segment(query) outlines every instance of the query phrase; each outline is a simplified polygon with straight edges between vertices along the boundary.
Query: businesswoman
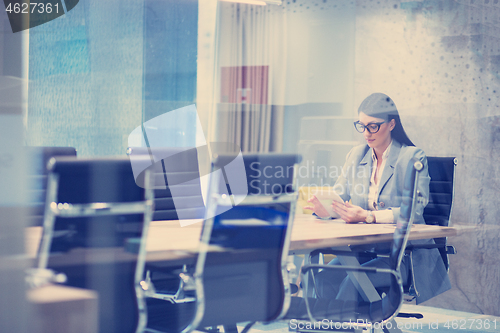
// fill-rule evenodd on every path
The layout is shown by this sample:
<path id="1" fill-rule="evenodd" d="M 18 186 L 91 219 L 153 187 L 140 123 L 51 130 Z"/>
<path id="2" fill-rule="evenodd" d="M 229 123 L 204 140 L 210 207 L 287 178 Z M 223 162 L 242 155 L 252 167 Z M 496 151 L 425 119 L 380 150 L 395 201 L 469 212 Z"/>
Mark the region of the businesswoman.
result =
<path id="1" fill-rule="evenodd" d="M 426 155 L 421 149 L 415 147 L 405 133 L 395 104 L 389 96 L 381 93 L 374 93 L 366 98 L 361 104 L 358 110 L 358 120 L 354 124 L 357 131 L 363 134 L 366 143 L 353 148 L 347 156 L 343 171 L 333 188 L 343 200 L 344 204 L 332 202 L 333 210 L 347 223 L 395 223 L 399 217 L 405 172 L 410 160 L 416 158 L 423 162 L 424 168 L 419 177 L 418 189 L 426 200 L 429 194 L 429 180 Z M 446 268 L 437 249 L 417 249 L 410 256 L 405 256 L 401 265 L 401 274 L 404 282 L 417 297 L 417 303 L 423 302 L 451 288 Z M 325 270 L 315 275 L 318 296 L 322 298 L 335 298 L 345 300 L 358 300 L 358 293 L 351 281 L 345 273 L 334 270 Z M 329 218 L 329 214 L 314 195 L 309 201 L 311 205 L 305 208 L 312 209 L 319 218 Z M 363 266 L 389 268 L 389 258 L 364 259 L 360 257 L 359 259 Z M 390 286 L 390 278 L 385 275 L 371 274 L 368 276 L 376 288 Z M 358 248 L 353 250 L 368 250 L 378 252 L 389 251 L 389 244 L 381 244 L 370 249 Z M 425 223 L 422 215 L 424 206 L 419 204 L 414 223 Z M 413 244 L 432 243 L 432 240 L 412 241 Z M 339 264 L 338 259 L 334 259 L 330 264 Z"/>

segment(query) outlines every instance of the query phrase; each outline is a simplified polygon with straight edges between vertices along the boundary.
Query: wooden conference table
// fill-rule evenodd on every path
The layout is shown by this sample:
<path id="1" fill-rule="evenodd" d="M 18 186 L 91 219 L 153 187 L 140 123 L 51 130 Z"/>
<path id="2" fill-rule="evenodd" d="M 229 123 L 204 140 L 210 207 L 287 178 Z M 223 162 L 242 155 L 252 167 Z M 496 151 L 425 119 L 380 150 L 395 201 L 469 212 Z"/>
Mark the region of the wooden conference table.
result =
<path id="1" fill-rule="evenodd" d="M 315 249 L 326 247 L 340 247 L 349 245 L 372 244 L 391 241 L 396 225 L 388 224 L 347 224 L 341 220 L 320 220 L 311 215 L 303 214 L 296 214 L 292 231 L 290 247 L 290 254 L 296 254 L 307 253 Z M 157 221 L 151 222 L 146 245 L 148 261 L 170 261 L 174 264 L 193 256 L 198 247 L 202 224 L 202 220 L 190 220 L 189 225 L 182 227 L 178 221 Z M 443 227 L 427 225 L 413 225 L 408 239 L 412 240 L 456 236 L 462 228 L 456 227 Z"/>
<path id="2" fill-rule="evenodd" d="M 334 247 L 345 251 L 349 251 L 348 245 L 374 244 L 392 241 L 395 228 L 395 224 L 348 224 L 339 219 L 333 220 L 321 220 L 312 215 L 302 214 L 296 214 L 292 230 L 289 254 L 307 254 L 316 249 Z M 193 262 L 198 247 L 203 220 L 199 220 L 193 220 L 183 223 L 188 225 L 181 228 L 180 221 L 156 221 L 151 223 L 146 245 L 148 262 L 162 262 L 161 266 L 188 264 Z M 409 240 L 415 240 L 455 236 L 462 230 L 463 226 L 451 227 L 444 227 L 429 225 L 414 224 L 410 230 Z M 356 273 L 348 272 L 348 274 L 358 287 L 358 290 L 367 301 L 377 301 L 380 297 L 365 273 Z M 338 256 L 343 265 L 355 266 L 359 265 L 357 258 L 350 256 Z"/>
<path id="3" fill-rule="evenodd" d="M 290 254 L 298 254 L 307 253 L 315 249 L 327 247 L 340 247 L 349 245 L 372 244 L 391 241 L 396 225 L 388 224 L 347 224 L 341 220 L 320 220 L 311 215 L 303 214 L 296 214 L 292 231 L 290 247 Z M 151 221 L 146 245 L 148 261 L 171 261 L 174 266 L 180 261 L 184 261 L 188 258 L 194 258 L 198 248 L 202 225 L 202 219 L 196 220 L 183 220 L 189 225 L 181 227 L 180 222 L 176 220 L 162 221 Z M 458 235 L 464 228 L 471 229 L 464 226 L 444 227 L 428 225 L 413 225 L 409 236 L 410 240 L 424 239 L 453 236 Z M 26 244 L 28 256 L 34 259 L 41 239 L 42 227 L 29 227 L 26 233 Z"/>

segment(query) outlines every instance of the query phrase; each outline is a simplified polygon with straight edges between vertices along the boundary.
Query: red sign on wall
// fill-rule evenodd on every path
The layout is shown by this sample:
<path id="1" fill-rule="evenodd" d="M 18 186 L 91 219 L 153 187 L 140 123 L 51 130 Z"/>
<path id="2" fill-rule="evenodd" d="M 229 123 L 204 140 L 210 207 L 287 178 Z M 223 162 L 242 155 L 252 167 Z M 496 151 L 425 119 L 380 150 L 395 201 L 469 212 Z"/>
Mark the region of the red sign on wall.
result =
<path id="1" fill-rule="evenodd" d="M 268 66 L 234 66 L 232 67 L 221 67 L 221 96 L 220 103 L 268 104 Z"/>

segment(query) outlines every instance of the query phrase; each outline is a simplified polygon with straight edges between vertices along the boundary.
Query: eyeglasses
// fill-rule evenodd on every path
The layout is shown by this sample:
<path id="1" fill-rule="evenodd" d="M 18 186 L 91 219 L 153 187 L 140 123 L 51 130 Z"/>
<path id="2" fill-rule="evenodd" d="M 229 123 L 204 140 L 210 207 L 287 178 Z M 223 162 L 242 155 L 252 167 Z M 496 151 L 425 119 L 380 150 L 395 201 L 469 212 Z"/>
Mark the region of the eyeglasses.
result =
<path id="1" fill-rule="evenodd" d="M 366 125 L 365 125 L 358 121 L 354 122 L 355 129 L 360 133 L 362 133 L 366 130 L 364 129 L 368 130 L 369 133 L 373 134 L 378 132 L 380 128 L 381 125 L 385 123 L 385 120 L 384 122 L 374 123 L 370 123 Z"/>

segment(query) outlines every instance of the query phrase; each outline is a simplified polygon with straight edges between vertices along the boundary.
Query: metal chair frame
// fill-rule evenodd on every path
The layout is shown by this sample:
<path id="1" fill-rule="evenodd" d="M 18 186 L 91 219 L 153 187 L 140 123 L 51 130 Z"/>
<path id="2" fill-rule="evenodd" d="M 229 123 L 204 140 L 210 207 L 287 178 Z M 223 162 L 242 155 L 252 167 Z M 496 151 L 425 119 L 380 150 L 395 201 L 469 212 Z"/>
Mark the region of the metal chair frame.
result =
<path id="1" fill-rule="evenodd" d="M 240 205 L 257 205 L 265 203 L 290 203 L 290 210 L 287 229 L 283 246 L 281 253 L 281 271 L 285 293 L 282 310 L 276 320 L 284 316 L 288 310 L 291 298 L 287 267 L 287 259 L 291 235 L 291 231 L 293 226 L 295 206 L 298 198 L 297 179 L 297 165 L 295 165 L 293 179 L 293 195 L 285 195 L 272 197 L 264 196 L 249 196 L 244 199 L 235 197 L 234 195 L 219 195 L 214 187 L 219 183 L 219 174 L 215 172 L 211 181 L 209 191 L 207 215 L 214 216 L 217 205 L 231 205 L 232 202 L 240 202 Z M 203 282 L 204 267 L 206 258 L 210 245 L 210 238 L 214 221 L 213 217 L 206 220 L 201 238 L 199 256 L 195 266 L 194 281 L 196 287 L 197 299 L 197 309 L 195 317 L 192 323 L 184 330 L 180 333 L 186 333 L 196 328 L 202 320 L 204 311 L 205 304 Z"/>
<path id="2" fill-rule="evenodd" d="M 392 320 L 398 313 L 403 302 L 403 282 L 399 270 L 408 240 L 409 235 L 409 231 L 414 221 L 416 206 L 421 203 L 417 189 L 418 177 L 419 173 L 423 168 L 423 164 L 419 161 L 415 161 L 412 166 L 407 169 L 407 173 L 410 172 L 415 173 L 412 185 L 411 209 L 409 218 L 407 222 L 400 220 L 398 223 L 397 229 L 403 230 L 403 236 L 402 243 L 398 247 L 397 259 L 393 259 L 394 254 L 394 244 L 390 259 L 396 260 L 395 268 L 385 269 L 370 267 L 333 265 L 315 264 L 308 264 L 303 266 L 301 270 L 301 275 L 302 281 L 305 281 L 304 298 L 309 319 L 312 322 L 318 322 L 318 318 L 315 318 L 311 310 L 308 298 L 309 292 L 308 274 L 312 271 L 320 269 L 339 270 L 355 272 L 373 273 L 382 274 L 390 274 L 396 279 L 399 287 L 398 291 L 400 300 L 398 308 L 388 317 L 384 319 L 381 323 L 386 323 Z M 358 323 L 357 326 L 358 327 L 374 330 L 373 323 Z"/>
<path id="3" fill-rule="evenodd" d="M 75 148 L 71 147 L 58 147 L 36 146 L 26 146 L 26 152 L 30 160 L 31 165 L 28 177 L 30 184 L 28 192 L 30 196 L 30 211 L 29 215 L 30 221 L 33 225 L 43 225 L 43 224 L 47 186 L 48 173 L 47 166 L 48 161 L 53 157 L 72 157 L 76 158 L 77 152 Z"/>
<path id="4" fill-rule="evenodd" d="M 290 209 L 288 215 L 287 226 L 283 243 L 280 253 L 281 280 L 284 290 L 282 306 L 280 313 L 271 320 L 276 320 L 282 318 L 287 313 L 290 303 L 291 298 L 287 267 L 288 262 L 287 260 L 296 204 L 298 198 L 297 175 L 298 170 L 296 162 L 293 169 L 293 181 L 291 193 L 273 196 L 265 195 L 255 195 L 241 196 L 237 194 L 226 195 L 218 192 L 221 176 L 218 172 L 213 172 L 210 181 L 207 202 L 206 218 L 203 226 L 197 259 L 194 268 L 194 273 L 190 275 L 186 273 L 181 273 L 181 289 L 197 291 L 194 301 L 192 297 L 184 298 L 176 296 L 184 294 L 178 291 L 175 295 L 171 295 L 165 299 L 173 303 L 195 302 L 195 313 L 191 322 L 183 329 L 178 333 L 186 333 L 196 330 L 203 330 L 199 326 L 204 318 L 206 300 L 205 296 L 204 277 L 207 255 L 215 247 L 210 242 L 214 225 L 215 213 L 218 206 L 233 206 L 234 202 L 238 202 L 238 206 L 258 206 L 264 204 L 276 204 L 285 203 L 289 204 Z M 247 332 L 254 323 L 252 322 L 247 325 L 243 332 Z M 161 332 L 159 330 L 147 328 L 146 332 Z M 215 168 L 216 158 L 212 165 L 213 170 Z"/>
<path id="5" fill-rule="evenodd" d="M 146 169 L 144 179 L 145 188 L 144 201 L 117 203 L 109 203 L 97 202 L 82 204 L 71 204 L 59 202 L 57 196 L 59 184 L 59 175 L 51 171 L 48 176 L 46 208 L 45 211 L 43 232 L 39 254 L 38 263 L 38 269 L 46 271 L 50 254 L 50 250 L 54 233 L 54 226 L 56 217 L 84 217 L 105 216 L 138 214 L 142 213 L 144 217 L 142 236 L 140 243 L 136 265 L 134 279 L 134 284 L 138 307 L 138 321 L 136 333 L 142 332 L 146 326 L 147 319 L 147 315 L 144 297 L 144 291 L 141 285 L 143 277 L 144 265 L 146 254 L 146 243 L 149 227 L 153 212 L 153 202 L 152 181 L 151 172 Z M 49 161 L 49 169 L 57 162 L 54 158 Z"/>

